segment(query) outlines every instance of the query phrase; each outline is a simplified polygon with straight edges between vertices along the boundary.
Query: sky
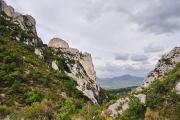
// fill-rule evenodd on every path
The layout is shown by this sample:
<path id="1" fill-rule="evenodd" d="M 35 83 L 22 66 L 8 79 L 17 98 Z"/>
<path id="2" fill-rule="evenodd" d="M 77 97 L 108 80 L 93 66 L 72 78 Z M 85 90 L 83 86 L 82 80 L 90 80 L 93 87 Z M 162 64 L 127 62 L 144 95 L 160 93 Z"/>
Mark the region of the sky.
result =
<path id="1" fill-rule="evenodd" d="M 20 13 L 32 15 L 36 20 L 37 31 L 43 42 L 48 44 L 49 40 L 55 37 L 58 37 L 68 42 L 71 48 L 77 48 L 81 51 L 91 53 L 97 76 L 102 78 L 118 76 L 128 74 L 145 77 L 154 67 L 160 57 L 172 49 L 176 46 L 180 46 L 180 0 L 4 0 L 10 5 L 14 7 Z"/>

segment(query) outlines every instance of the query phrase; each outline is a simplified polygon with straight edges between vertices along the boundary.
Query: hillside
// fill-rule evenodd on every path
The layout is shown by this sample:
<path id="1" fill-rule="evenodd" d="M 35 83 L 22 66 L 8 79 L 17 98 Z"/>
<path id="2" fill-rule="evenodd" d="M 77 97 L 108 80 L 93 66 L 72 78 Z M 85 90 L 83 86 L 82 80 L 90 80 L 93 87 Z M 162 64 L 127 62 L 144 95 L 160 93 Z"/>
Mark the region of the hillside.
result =
<path id="1" fill-rule="evenodd" d="M 179 87 L 180 83 L 180 47 L 176 47 L 168 53 L 162 56 L 162 57 L 158 62 L 154 70 L 152 70 L 149 74 L 144 80 L 143 84 L 135 89 L 127 96 L 116 101 L 115 103 L 110 105 L 107 110 L 109 112 L 106 112 L 107 116 L 112 116 L 113 118 L 125 120 L 137 120 L 141 119 L 150 120 L 166 120 L 164 119 L 171 120 L 179 120 L 180 116 L 180 96 L 179 91 L 180 91 Z"/>
<path id="2" fill-rule="evenodd" d="M 81 53 L 78 49 L 71 48 L 66 41 L 56 37 L 51 39 L 48 45 L 44 44 L 36 31 L 36 21 L 31 15 L 23 15 L 15 11 L 14 8 L 8 5 L 2 0 L 0 0 L 0 120 L 111 120 L 115 119 L 120 120 L 179 120 L 180 116 L 180 47 L 176 47 L 168 53 L 162 56 L 155 67 L 145 78 L 141 85 L 137 88 L 131 87 L 115 90 L 105 90 L 100 87 L 96 79 L 96 74 L 90 53 Z M 119 77 L 109 79 L 104 80 L 109 84 L 123 84 L 123 86 L 128 86 L 133 80 L 137 81 L 134 84 L 142 80 L 143 78 L 127 75 Z M 112 85 L 116 87 L 121 85 Z"/>
<path id="3" fill-rule="evenodd" d="M 97 78 L 97 80 L 100 84 L 101 87 L 105 89 L 116 89 L 130 87 L 134 86 L 138 86 L 142 83 L 143 79 L 143 77 L 139 77 L 130 75 L 126 74 L 128 75 L 117 76 L 119 77 L 107 78 Z"/>
<path id="4" fill-rule="evenodd" d="M 17 119 L 42 119 L 53 120 L 57 119 L 64 120 L 68 120 L 81 113 L 81 109 L 87 110 L 87 105 L 97 108 L 100 106 L 96 104 L 102 102 L 103 97 L 99 87 L 96 83 L 96 76 L 90 54 L 88 53 L 82 53 L 77 50 L 78 49 L 70 48 L 65 41 L 58 38 L 53 38 L 48 45 L 43 44 L 42 40 L 38 36 L 35 28 L 36 23 L 33 17 L 28 15 L 23 15 L 16 12 L 12 7 L 7 5 L 4 1 L 1 0 L 0 3 L 0 119 L 8 119 L 12 120 Z"/>

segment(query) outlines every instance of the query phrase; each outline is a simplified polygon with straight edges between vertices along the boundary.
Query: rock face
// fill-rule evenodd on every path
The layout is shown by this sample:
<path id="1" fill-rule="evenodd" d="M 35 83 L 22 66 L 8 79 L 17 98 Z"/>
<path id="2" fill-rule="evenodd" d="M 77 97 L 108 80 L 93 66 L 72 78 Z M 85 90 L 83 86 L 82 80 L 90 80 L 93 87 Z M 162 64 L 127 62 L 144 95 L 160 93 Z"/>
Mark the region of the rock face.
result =
<path id="1" fill-rule="evenodd" d="M 98 103 L 100 94 L 99 96 L 100 89 L 98 84 L 97 86 L 96 77 L 96 73 L 94 69 L 94 67 L 91 56 L 89 53 L 83 53 L 79 52 L 79 50 L 72 48 L 69 47 L 68 43 L 63 40 L 59 38 L 54 38 L 52 39 L 51 39 L 48 45 L 48 47 L 52 48 L 55 52 L 56 51 L 60 52 L 64 59 L 65 58 L 67 60 L 66 63 L 68 65 L 69 71 L 67 74 L 76 81 L 78 85 L 76 88 L 81 91 L 82 91 L 84 95 L 90 99 L 93 103 Z M 59 67 L 61 67 L 60 65 Z M 56 70 L 58 70 L 57 68 Z M 54 70 L 54 67 L 53 68 Z"/>
<path id="2" fill-rule="evenodd" d="M 54 38 L 52 39 L 51 39 L 48 45 L 48 47 L 55 48 L 64 48 L 68 49 L 69 47 L 68 43 L 65 41 L 59 38 Z"/>
<path id="3" fill-rule="evenodd" d="M 178 63 L 180 62 L 180 47 L 175 47 L 174 49 L 167 54 L 162 56 L 162 57 L 158 62 L 154 70 L 150 72 L 148 76 L 145 78 L 143 83 L 141 87 L 145 87 L 145 88 L 149 86 L 152 82 L 158 79 L 160 79 L 167 73 L 174 68 L 177 64 Z"/>
<path id="4" fill-rule="evenodd" d="M 145 104 L 146 100 L 146 95 L 144 94 L 139 94 L 134 96 L 137 97 L 140 101 L 140 102 Z"/>
<path id="5" fill-rule="evenodd" d="M 29 28 L 31 28 L 31 33 L 30 33 L 33 39 L 29 40 L 28 43 L 29 44 L 33 45 L 40 46 L 44 43 L 42 41 L 38 36 L 36 30 L 36 22 L 34 18 L 32 16 L 28 15 L 23 15 L 15 11 L 14 8 L 8 5 L 2 0 L 0 0 L 0 12 L 3 12 L 12 19 L 14 23 L 19 25 L 23 30 L 28 31 L 29 31 Z"/>
<path id="6" fill-rule="evenodd" d="M 118 100 L 113 104 L 108 107 L 109 112 L 110 110 L 110 115 L 111 117 L 115 117 L 119 114 L 120 114 L 125 110 L 129 108 L 128 104 L 130 100 L 129 100 L 128 96 L 127 98 L 122 98 Z"/>
<path id="7" fill-rule="evenodd" d="M 39 58 L 43 58 L 43 53 L 41 49 L 37 48 L 35 48 L 35 54 L 39 56 Z"/>

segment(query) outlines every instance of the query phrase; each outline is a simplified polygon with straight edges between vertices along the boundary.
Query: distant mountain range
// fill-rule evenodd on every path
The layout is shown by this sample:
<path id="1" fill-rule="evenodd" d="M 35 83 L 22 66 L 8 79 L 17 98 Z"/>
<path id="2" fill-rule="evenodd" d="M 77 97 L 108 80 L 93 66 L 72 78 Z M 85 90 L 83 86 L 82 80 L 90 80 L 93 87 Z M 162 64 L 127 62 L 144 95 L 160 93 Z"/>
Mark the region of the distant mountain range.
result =
<path id="1" fill-rule="evenodd" d="M 133 76 L 128 74 L 120 76 L 117 77 L 109 78 L 97 78 L 97 80 L 102 88 L 107 89 L 115 89 L 124 88 L 128 87 L 137 86 L 141 84 L 144 78 L 142 77 Z"/>

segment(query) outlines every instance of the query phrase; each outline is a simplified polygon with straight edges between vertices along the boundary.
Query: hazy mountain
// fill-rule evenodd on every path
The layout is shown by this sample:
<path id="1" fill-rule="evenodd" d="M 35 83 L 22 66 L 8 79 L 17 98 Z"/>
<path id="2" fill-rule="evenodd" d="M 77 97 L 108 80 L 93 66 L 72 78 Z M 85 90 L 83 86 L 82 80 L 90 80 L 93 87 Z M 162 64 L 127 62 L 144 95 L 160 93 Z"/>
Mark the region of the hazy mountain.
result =
<path id="1" fill-rule="evenodd" d="M 115 89 L 128 87 L 141 85 L 139 84 L 142 83 L 143 79 L 143 77 L 131 76 L 133 75 L 125 74 L 127 75 L 117 76 L 119 77 L 107 78 L 97 78 L 97 80 L 102 88 L 109 89 Z"/>

